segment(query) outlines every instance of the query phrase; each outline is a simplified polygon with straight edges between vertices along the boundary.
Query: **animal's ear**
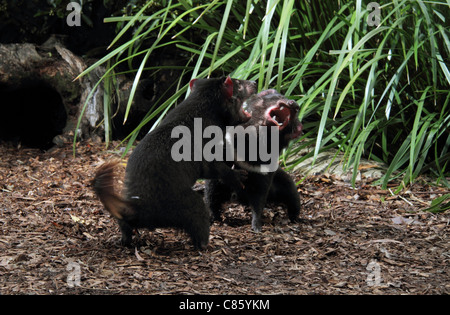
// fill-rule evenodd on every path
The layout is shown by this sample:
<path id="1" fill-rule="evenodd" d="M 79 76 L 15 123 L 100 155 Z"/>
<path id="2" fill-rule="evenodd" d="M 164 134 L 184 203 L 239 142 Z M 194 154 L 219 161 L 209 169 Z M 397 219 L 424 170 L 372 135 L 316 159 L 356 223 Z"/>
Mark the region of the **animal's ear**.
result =
<path id="1" fill-rule="evenodd" d="M 198 79 L 192 79 L 189 84 L 191 91 L 193 91 L 194 85 L 197 80 Z"/>
<path id="2" fill-rule="evenodd" d="M 232 79 L 228 76 L 227 76 L 223 84 L 223 89 L 225 96 L 225 97 L 230 98 L 233 96 L 233 83 Z"/>

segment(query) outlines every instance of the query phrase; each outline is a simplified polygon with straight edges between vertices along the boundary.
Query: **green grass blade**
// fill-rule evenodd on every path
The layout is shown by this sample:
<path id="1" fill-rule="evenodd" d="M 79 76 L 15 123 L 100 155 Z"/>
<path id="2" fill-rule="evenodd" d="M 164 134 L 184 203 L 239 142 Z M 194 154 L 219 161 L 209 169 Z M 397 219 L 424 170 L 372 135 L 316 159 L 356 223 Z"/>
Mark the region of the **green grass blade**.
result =
<path id="1" fill-rule="evenodd" d="M 208 75 L 208 77 L 212 74 L 212 69 L 214 69 L 214 64 L 216 60 L 221 43 L 227 24 L 230 12 L 233 2 L 233 0 L 227 0 L 227 4 L 225 10 L 220 28 L 217 37 L 217 39 L 213 55 L 211 62 L 210 71 Z"/>

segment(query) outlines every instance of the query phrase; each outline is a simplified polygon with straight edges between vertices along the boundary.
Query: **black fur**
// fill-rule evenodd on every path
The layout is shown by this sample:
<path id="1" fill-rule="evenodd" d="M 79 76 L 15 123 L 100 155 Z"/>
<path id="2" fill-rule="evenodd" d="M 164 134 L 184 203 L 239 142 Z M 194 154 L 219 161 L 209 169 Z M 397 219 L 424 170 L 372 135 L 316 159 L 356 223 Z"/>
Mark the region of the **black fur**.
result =
<path id="1" fill-rule="evenodd" d="M 242 162 L 235 161 L 235 165 L 236 169 L 244 169 L 248 171 L 248 178 L 243 181 L 245 187 L 244 192 L 238 194 L 240 202 L 250 205 L 252 212 L 252 226 L 253 230 L 259 232 L 262 227 L 262 211 L 267 201 L 271 202 L 284 203 L 287 207 L 289 217 L 291 221 L 297 221 L 300 210 L 300 199 L 294 182 L 288 174 L 279 167 L 274 172 L 262 173 L 257 170 L 262 161 L 250 161 L 246 160 Z M 267 90 L 251 97 L 246 102 L 252 113 L 252 117 L 248 122 L 243 124 L 243 126 L 269 126 L 278 125 L 277 119 L 284 122 L 279 124 L 280 130 L 279 135 L 280 151 L 288 145 L 290 140 L 299 136 L 301 132 L 302 126 L 298 119 L 298 111 L 299 107 L 297 103 L 288 99 L 274 90 Z M 235 189 L 221 180 L 215 179 L 205 181 L 205 202 L 212 213 L 215 220 L 221 220 L 222 205 L 231 199 L 232 194 Z M 276 117 L 274 122 L 268 114 L 268 109 L 278 104 L 283 104 L 288 107 L 291 114 L 283 119 Z"/>
<path id="2" fill-rule="evenodd" d="M 256 91 L 256 83 L 249 81 L 242 81 L 226 78 L 197 80 L 191 82 L 191 93 L 188 98 L 171 111 L 159 126 L 145 137 L 135 148 L 127 163 L 125 179 L 125 193 L 123 197 L 116 196 L 112 186 L 115 162 L 106 164 L 100 167 L 93 182 L 95 191 L 108 211 L 118 219 L 124 245 L 131 245 L 133 228 L 142 228 L 173 227 L 185 230 L 191 237 L 195 247 L 204 248 L 209 243 L 210 215 L 200 195 L 191 189 L 198 178 L 219 178 L 239 191 L 242 187 L 241 181 L 246 172 L 233 170 L 225 162 L 187 161 L 174 161 L 171 155 L 171 148 L 178 139 L 171 138 L 172 130 L 178 126 L 187 126 L 192 133 L 194 126 L 194 118 L 202 118 L 202 128 L 213 125 L 223 129 L 228 125 L 235 125 L 249 119 L 241 111 L 242 102 Z"/>

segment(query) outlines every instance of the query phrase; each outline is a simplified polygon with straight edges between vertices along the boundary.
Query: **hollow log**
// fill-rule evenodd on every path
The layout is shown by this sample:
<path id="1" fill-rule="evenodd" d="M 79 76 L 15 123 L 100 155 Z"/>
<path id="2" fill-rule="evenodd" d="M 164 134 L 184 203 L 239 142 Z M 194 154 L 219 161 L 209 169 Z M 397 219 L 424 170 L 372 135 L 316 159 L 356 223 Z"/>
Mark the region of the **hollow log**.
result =
<path id="1" fill-rule="evenodd" d="M 89 93 L 97 81 L 102 69 L 98 68 L 89 76 L 73 81 L 86 67 L 86 63 L 63 46 L 59 41 L 53 37 L 39 47 L 33 44 L 14 44 L 0 45 L 0 106 L 2 114 L 0 120 L 0 139 L 10 141 L 18 141 L 28 145 L 46 149 L 62 140 L 57 138 L 72 136 L 82 107 Z M 80 136 L 89 136 L 94 132 L 101 133 L 102 129 L 96 127 L 102 119 L 103 103 L 103 94 L 100 89 L 90 101 L 84 114 L 79 130 Z"/>
<path id="2" fill-rule="evenodd" d="M 47 149 L 55 144 L 61 144 L 72 141 L 75 131 L 79 139 L 95 136 L 104 137 L 103 117 L 104 95 L 103 82 L 98 85 L 91 98 L 86 101 L 93 88 L 105 72 L 105 68 L 100 66 L 78 80 L 73 80 L 87 67 L 89 62 L 95 62 L 96 60 L 87 61 L 68 50 L 55 35 L 40 46 L 32 44 L 0 44 L 0 140 L 12 141 L 31 146 Z M 119 97 L 113 98 L 112 111 L 115 115 L 113 122 L 114 138 L 123 138 L 137 126 L 151 107 L 162 102 L 175 92 L 177 86 L 172 83 L 177 81 L 182 71 L 170 69 L 176 62 L 173 58 L 166 55 L 153 59 L 153 66 L 158 65 L 167 67 L 148 77 L 142 78 L 137 88 L 126 125 L 122 122 L 134 78 L 116 74 L 114 92 Z M 82 114 L 81 122 L 76 131 L 75 130 L 80 114 Z M 149 126 L 140 131 L 143 136 L 148 130 Z M 83 112 L 85 102 L 87 106 Z"/>

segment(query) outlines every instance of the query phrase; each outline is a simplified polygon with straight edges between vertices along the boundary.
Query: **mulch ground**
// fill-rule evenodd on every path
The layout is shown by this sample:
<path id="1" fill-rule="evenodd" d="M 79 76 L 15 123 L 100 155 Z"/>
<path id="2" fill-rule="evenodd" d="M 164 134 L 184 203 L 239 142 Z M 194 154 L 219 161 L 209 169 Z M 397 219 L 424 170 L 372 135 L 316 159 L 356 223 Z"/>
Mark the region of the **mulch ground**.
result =
<path id="1" fill-rule="evenodd" d="M 223 223 L 213 223 L 208 248 L 201 252 L 195 251 L 186 233 L 172 229 L 140 230 L 135 248 L 123 248 L 120 244 L 120 234 L 117 224 L 103 208 L 91 189 L 90 184 L 95 168 L 107 160 L 118 156 L 118 152 L 106 151 L 103 144 L 80 142 L 76 158 L 72 157 L 71 145 L 44 153 L 38 150 L 0 145 L 0 294 L 446 294 L 450 293 L 450 276 L 449 271 L 450 251 L 449 234 L 450 212 L 434 214 L 422 211 L 431 201 L 449 190 L 420 181 L 395 196 L 363 179 L 354 190 L 349 183 L 336 177 L 324 175 L 309 177 L 298 188 L 302 203 L 301 223 L 290 223 L 282 206 L 269 204 L 264 214 L 265 224 L 261 233 L 251 232 L 251 212 L 235 202 L 226 206 Z"/>

